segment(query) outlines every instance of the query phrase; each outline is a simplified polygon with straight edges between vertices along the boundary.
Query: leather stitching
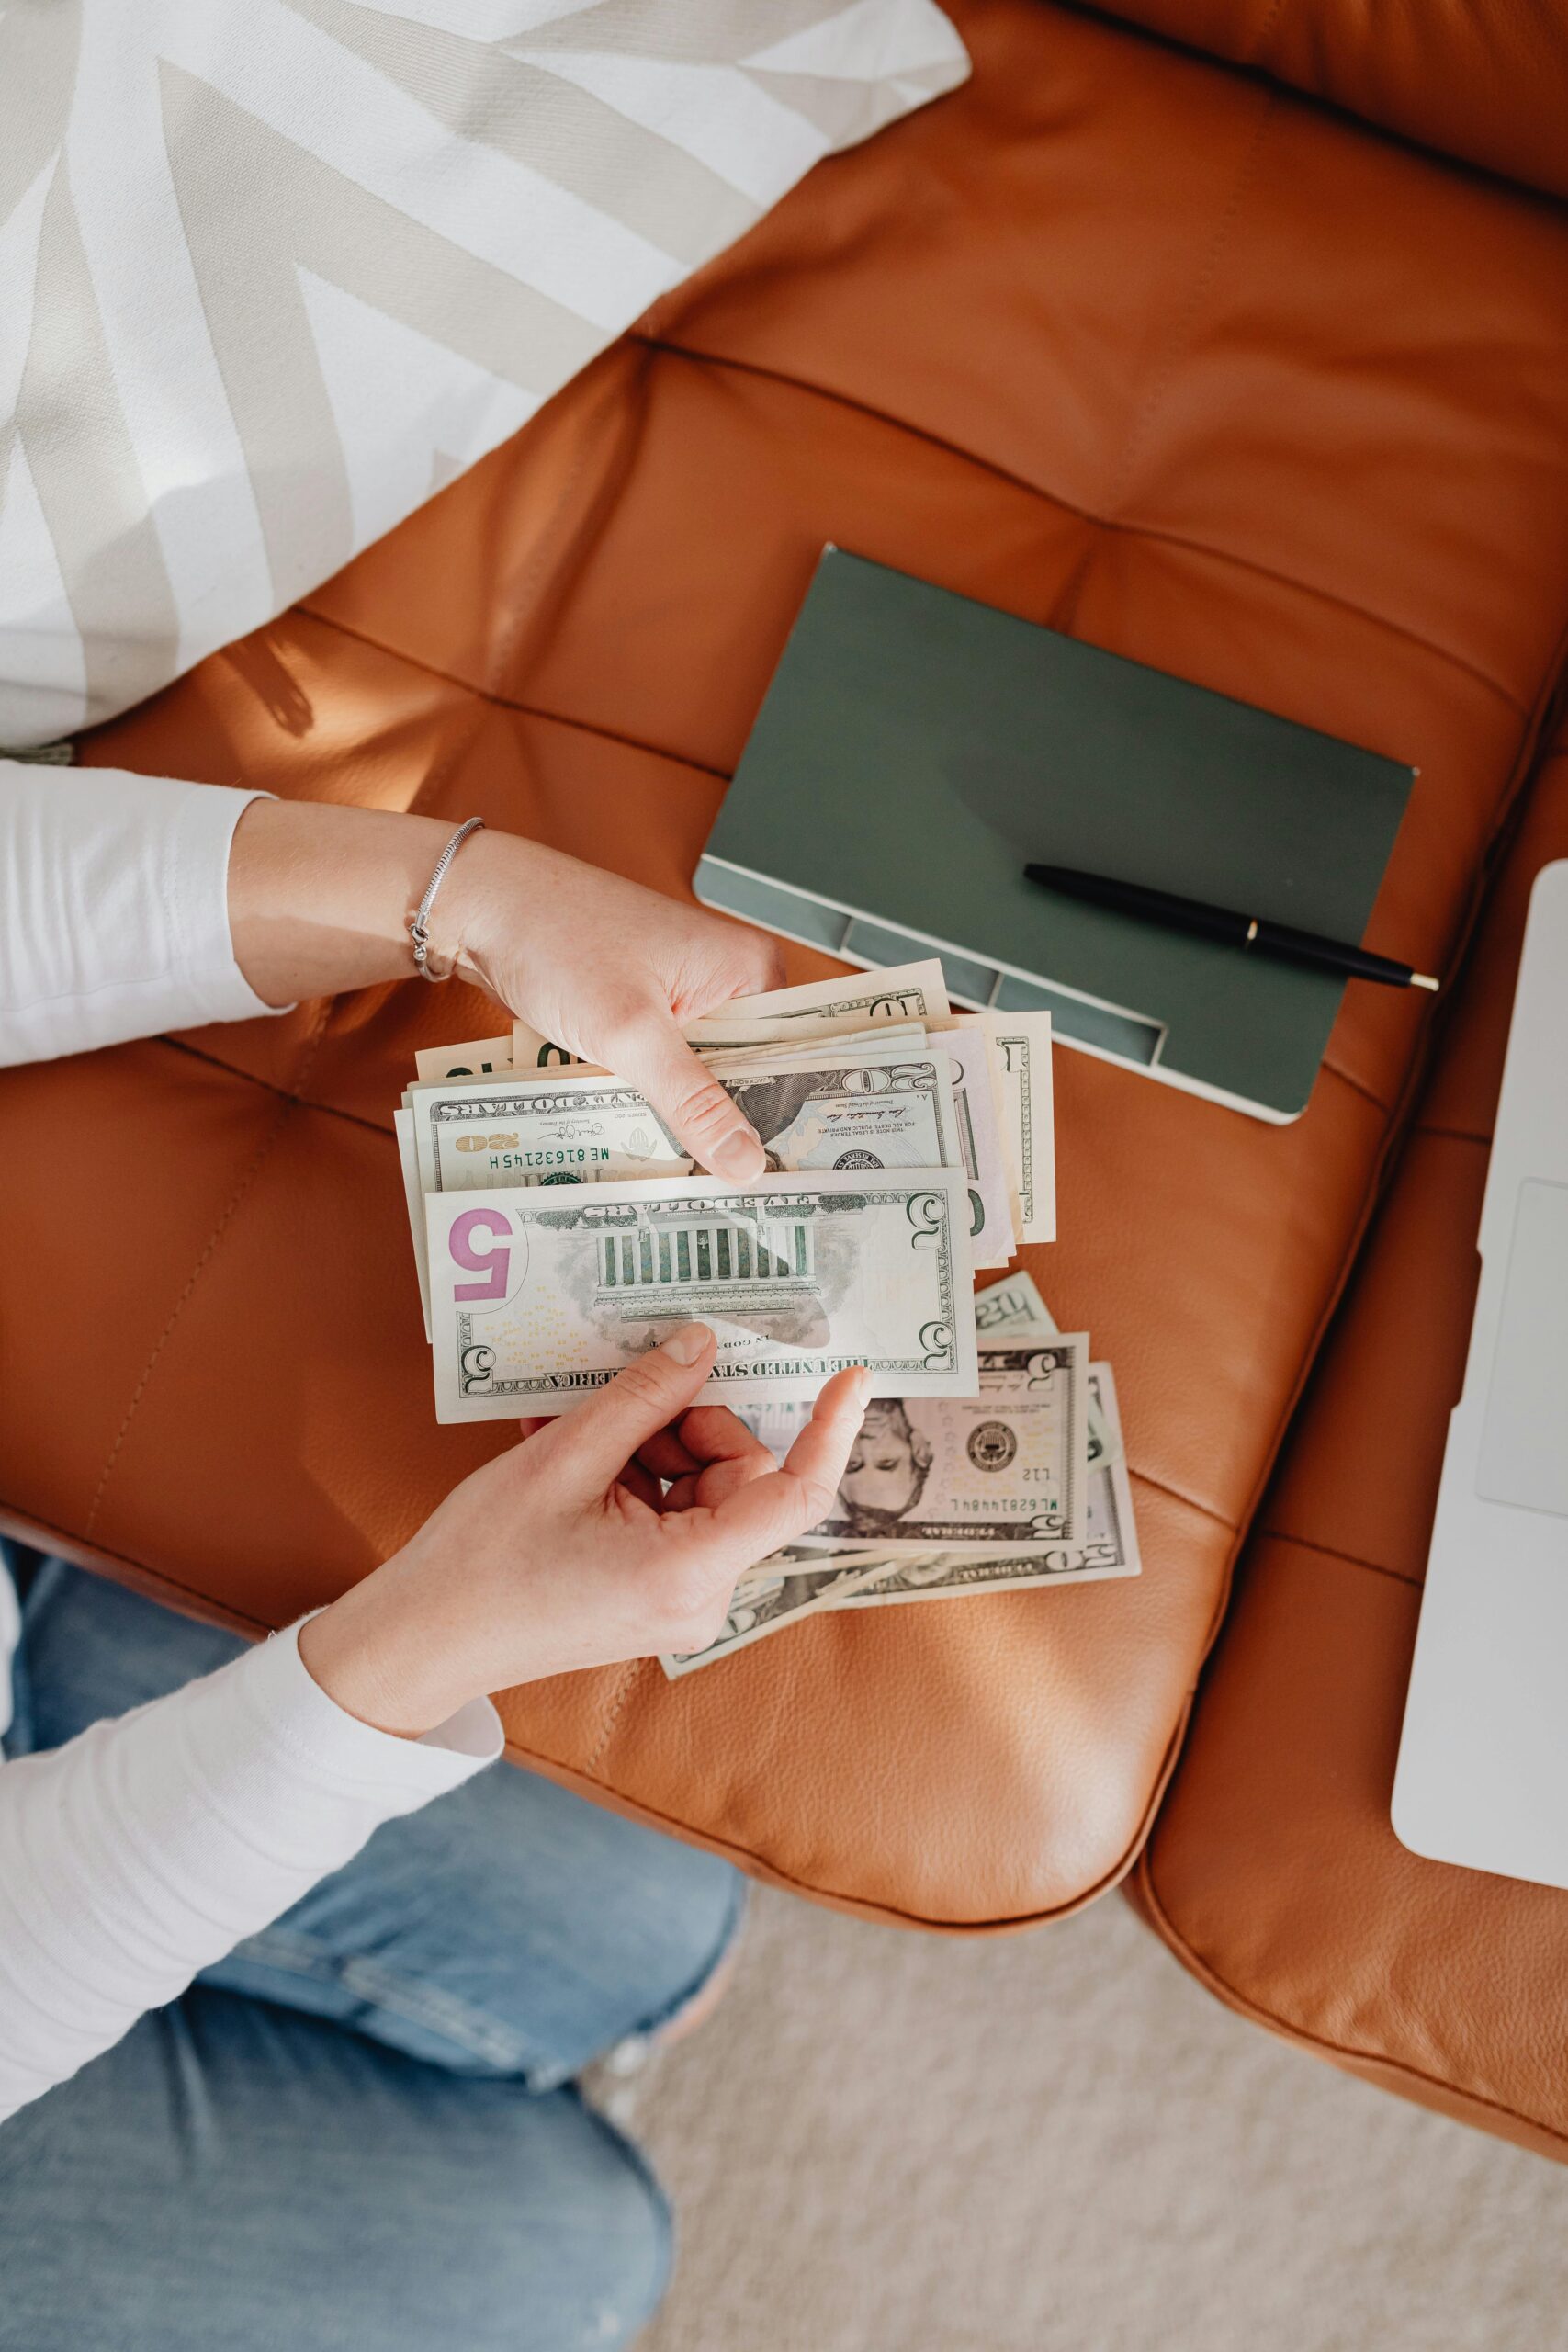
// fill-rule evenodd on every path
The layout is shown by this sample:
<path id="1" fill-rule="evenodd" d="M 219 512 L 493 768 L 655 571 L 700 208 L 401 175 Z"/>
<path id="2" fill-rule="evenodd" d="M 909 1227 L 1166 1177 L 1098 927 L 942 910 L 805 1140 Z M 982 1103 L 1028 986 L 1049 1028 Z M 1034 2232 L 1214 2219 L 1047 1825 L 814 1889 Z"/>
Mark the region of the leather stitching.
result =
<path id="1" fill-rule="evenodd" d="M 441 788 L 453 774 L 476 740 L 481 721 L 479 714 L 475 714 L 473 726 L 466 736 L 429 766 L 408 805 L 408 813 L 415 813 L 438 796 Z M 338 999 L 334 996 L 332 1002 L 334 1007 Z"/>
<path id="2" fill-rule="evenodd" d="M 1301 1396 L 1320 1356 L 1324 1338 L 1359 1259 L 1366 1234 L 1413 1123 L 1407 1116 L 1417 1101 L 1436 1049 L 1433 1027 L 1420 1038 L 1362 1193 L 1361 1205 L 1292 1393 L 1285 1397 L 1249 1503 L 1242 1517 L 1241 1532 L 1228 1556 L 1199 1658 L 1201 1675 L 1214 1650 L 1227 1614 L 1238 1559 L 1276 1460 L 1294 1423 Z M 1450 966 L 1450 989 L 1456 989 L 1484 908 L 1491 900 L 1494 870 L 1515 834 L 1529 799 L 1529 786 L 1541 764 L 1540 751 L 1568 685 L 1568 623 L 1560 635 L 1499 807 Z M 1200 1959 L 1195 1950 L 1176 1930 L 1159 1902 L 1147 1840 L 1182 1750 L 1196 1695 L 1195 1683 L 1175 1724 L 1122 1865 L 1105 1883 L 1136 1867 L 1139 1894 L 1159 1923 L 1157 1931 L 1194 1976 L 1239 2012 L 1290 2037 L 1311 2043 L 1314 2039 L 1247 2000 Z M 1345 2057 L 1365 2054 L 1368 2062 L 1438 2085 L 1438 2079 L 1391 2061 L 1374 2062 L 1371 2054 L 1338 2051 Z M 1476 2103 L 1506 2115 L 1516 2110 L 1478 2098 Z M 1549 2132 L 1552 2128 L 1525 2115 L 1517 2119 Z M 1314 2045 L 1335 2054 L 1335 2045 L 1318 2041 Z M 1565 2145 L 1568 2136 L 1553 2133 Z"/>
<path id="3" fill-rule="evenodd" d="M 699 366 L 734 369 L 852 410 L 959 459 L 1076 519 L 1107 532 L 1120 532 L 1187 553 L 1277 584 L 1332 610 L 1347 613 L 1403 640 L 1473 680 L 1523 720 L 1532 718 L 1533 707 L 1469 657 L 1389 616 L 1276 567 L 1174 531 L 1097 514 L 992 461 L 972 455 L 942 437 L 873 406 L 777 371 L 676 345 L 660 345 L 671 356 Z M 547 723 L 560 725 L 660 758 L 728 784 L 731 773 L 679 752 L 564 712 L 549 710 L 475 683 L 302 601 L 290 610 L 471 695 Z"/>
<path id="4" fill-rule="evenodd" d="M 541 528 L 531 558 L 521 575 L 510 621 L 509 660 L 515 664 L 520 660 L 518 640 L 526 631 L 528 617 L 525 609 L 531 591 L 538 584 L 549 561 L 551 583 L 561 582 L 572 542 L 594 534 L 595 524 L 615 506 L 641 433 L 641 412 L 627 420 L 620 385 L 611 379 L 599 402 L 593 431 L 581 435 L 547 523 Z M 596 435 L 607 417 L 621 446 L 620 460 L 604 469 L 574 530 L 564 530 L 562 546 L 552 552 L 551 544 L 579 491 L 592 455 L 598 455 Z"/>
<path id="5" fill-rule="evenodd" d="M 1218 1586 L 1213 1612 L 1200 1652 L 1200 1670 L 1216 1644 L 1226 1614 L 1237 1558 L 1319 1355 L 1323 1342 L 1359 1261 L 1366 1234 L 1377 1211 L 1407 1135 L 1416 1104 L 1437 1050 L 1438 1024 L 1427 1024 L 1409 1063 L 1362 1185 L 1359 1208 L 1293 1384 L 1282 1401 L 1254 1487 L 1238 1522 L 1239 1531 Z M 1548 668 L 1531 723 L 1524 731 L 1508 784 L 1495 812 L 1492 834 L 1493 850 L 1511 836 L 1528 797 L 1527 785 L 1535 772 L 1541 732 L 1562 684 L 1564 661 L 1568 658 L 1568 628 L 1566 624 Z M 1483 865 L 1472 892 L 1471 903 L 1461 923 L 1450 964 L 1450 989 L 1456 988 L 1466 960 L 1469 945 L 1489 894 L 1490 873 Z M 1186 1713 L 1174 1730 L 1144 1820 L 1151 1820 L 1175 1766 L 1186 1727 Z"/>
<path id="6" fill-rule="evenodd" d="M 598 1737 L 583 1769 L 587 1774 L 593 1775 L 607 1748 L 631 1690 L 642 1668 L 649 1661 L 645 1659 L 633 1659 L 625 1667 L 609 1705 Z"/>
<path id="7" fill-rule="evenodd" d="M 1264 63 L 1263 53 L 1273 37 L 1280 30 L 1288 10 L 1289 0 L 1272 0 L 1272 4 L 1251 40 L 1245 44 L 1237 57 L 1236 63 L 1249 67 Z"/>
<path id="8" fill-rule="evenodd" d="M 152 1041 L 173 1052 L 185 1055 L 227 1077 L 273 1094 L 283 1103 L 291 1104 L 344 1121 L 377 1136 L 389 1139 L 394 1131 L 376 1121 L 341 1106 L 302 1094 L 274 1080 L 223 1060 L 221 1057 L 191 1045 L 180 1038 L 165 1035 Z"/>
<path id="9" fill-rule="evenodd" d="M 1215 279 L 1223 254 L 1260 163 L 1267 132 L 1272 122 L 1277 102 L 1271 93 L 1262 96 L 1256 121 L 1237 169 L 1234 184 L 1209 242 L 1185 302 L 1172 329 L 1145 398 L 1131 426 L 1106 503 L 1113 514 L 1121 505 L 1130 477 L 1152 421 L 1168 390 L 1178 361 Z"/>
<path id="10" fill-rule="evenodd" d="M 516 595 L 507 620 L 507 660 L 514 663 L 517 659 L 517 639 L 525 628 L 527 609 L 532 592 L 538 586 L 553 550 L 553 537 L 560 527 L 569 504 L 582 481 L 594 435 L 586 432 L 579 437 L 564 474 L 548 517 L 542 522 L 535 544 L 516 584 Z M 606 403 L 601 401 L 595 424 L 604 418 Z"/>

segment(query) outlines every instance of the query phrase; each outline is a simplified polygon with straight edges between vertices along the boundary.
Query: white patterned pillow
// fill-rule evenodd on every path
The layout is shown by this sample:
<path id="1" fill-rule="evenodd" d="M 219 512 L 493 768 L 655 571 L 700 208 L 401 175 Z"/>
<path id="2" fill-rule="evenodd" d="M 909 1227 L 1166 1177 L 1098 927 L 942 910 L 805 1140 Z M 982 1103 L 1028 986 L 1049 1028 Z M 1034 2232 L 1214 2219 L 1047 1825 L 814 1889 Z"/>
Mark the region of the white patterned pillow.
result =
<path id="1" fill-rule="evenodd" d="M 508 435 L 650 302 L 744 231 L 817 161 L 961 82 L 968 66 L 956 33 L 928 0 L 17 0 L 0 9 L 0 745 L 32 746 L 113 715 L 296 600 Z"/>

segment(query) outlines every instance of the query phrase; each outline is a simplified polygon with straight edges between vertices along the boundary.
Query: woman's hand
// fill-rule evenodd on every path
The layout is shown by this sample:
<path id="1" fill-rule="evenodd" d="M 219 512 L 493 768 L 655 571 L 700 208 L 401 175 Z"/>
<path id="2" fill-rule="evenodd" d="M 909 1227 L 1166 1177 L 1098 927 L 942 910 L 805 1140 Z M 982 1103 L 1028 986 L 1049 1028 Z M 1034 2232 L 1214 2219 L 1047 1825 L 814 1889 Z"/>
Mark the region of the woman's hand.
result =
<path id="1" fill-rule="evenodd" d="M 638 1086 L 689 1154 L 727 1181 L 743 1184 L 762 1175 L 766 1159 L 754 1132 L 683 1041 L 680 1025 L 737 996 L 776 986 L 783 971 L 779 948 L 761 934 L 501 831 L 486 829 L 464 842 L 438 891 L 429 925 L 434 967 L 455 967 L 544 1035 Z M 229 906 L 235 956 L 254 989 L 274 1005 L 414 974 L 407 923 L 455 827 L 446 821 L 320 804 L 257 800 L 245 810 L 236 830 L 229 873 Z"/>
<path id="2" fill-rule="evenodd" d="M 664 1652 L 698 1650 L 717 1636 L 740 1571 L 813 1526 L 829 1510 L 862 1419 L 867 1375 L 854 1369 L 830 1378 L 782 1468 L 726 1408 L 692 1408 L 712 1368 L 716 1341 L 705 1325 L 690 1324 L 630 1365 L 587 1404 L 547 1424 L 525 1423 L 525 1442 L 463 1481 L 400 1554 L 303 1627 L 299 1651 L 313 1678 L 348 1712 L 386 1730 L 419 1736 L 475 1696 L 560 1672 Z"/>
<path id="3" fill-rule="evenodd" d="M 755 1182 L 766 1162 L 754 1131 L 683 1040 L 681 1025 L 734 997 L 774 987 L 782 975 L 782 956 L 767 937 L 517 837 L 486 831 L 465 842 L 435 902 L 431 931 L 466 978 L 476 979 L 546 1036 L 638 1087 L 690 1155 L 733 1183 Z"/>

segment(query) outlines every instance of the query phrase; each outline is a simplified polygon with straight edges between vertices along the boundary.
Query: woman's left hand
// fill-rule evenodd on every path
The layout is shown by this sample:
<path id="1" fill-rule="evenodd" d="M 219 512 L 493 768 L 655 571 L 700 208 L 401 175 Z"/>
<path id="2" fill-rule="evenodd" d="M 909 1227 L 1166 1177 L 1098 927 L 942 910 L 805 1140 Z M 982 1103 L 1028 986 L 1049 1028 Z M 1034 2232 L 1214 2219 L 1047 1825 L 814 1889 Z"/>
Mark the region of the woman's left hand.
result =
<path id="1" fill-rule="evenodd" d="M 687 1153 L 727 1181 L 745 1184 L 762 1175 L 766 1159 L 753 1129 L 684 1042 L 681 1025 L 738 996 L 777 986 L 783 972 L 781 951 L 767 936 L 513 834 L 488 828 L 464 841 L 437 892 L 429 924 L 434 968 L 453 967 L 546 1036 L 638 1086 Z M 254 989 L 274 1005 L 413 975 L 408 922 L 455 827 L 445 821 L 361 808 L 259 799 L 241 816 L 229 865 L 229 908 L 235 955 Z"/>
<path id="2" fill-rule="evenodd" d="M 765 1158 L 754 1131 L 683 1039 L 681 1026 L 734 998 L 778 986 L 784 964 L 776 944 L 757 933 L 516 836 L 486 831 L 466 842 L 436 902 L 432 933 L 439 948 L 444 928 L 460 969 L 549 1039 L 627 1080 L 643 1092 L 686 1151 L 716 1174 L 737 1183 L 753 1182 L 764 1172 Z M 444 912 L 440 899 L 450 887 L 453 899 Z"/>

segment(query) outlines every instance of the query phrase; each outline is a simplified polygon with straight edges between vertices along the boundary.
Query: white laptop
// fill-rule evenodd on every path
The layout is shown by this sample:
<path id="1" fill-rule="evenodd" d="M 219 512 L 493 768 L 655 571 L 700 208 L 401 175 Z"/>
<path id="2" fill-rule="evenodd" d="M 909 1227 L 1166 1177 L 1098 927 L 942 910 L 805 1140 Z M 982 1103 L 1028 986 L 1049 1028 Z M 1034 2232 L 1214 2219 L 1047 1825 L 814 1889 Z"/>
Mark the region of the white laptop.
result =
<path id="1" fill-rule="evenodd" d="M 1450 1423 L 1391 1810 L 1401 1843 L 1421 1856 L 1531 1881 L 1568 1887 L 1568 859 L 1543 868 L 1532 892 L 1478 1242 L 1483 1265 L 1462 1395 Z"/>

